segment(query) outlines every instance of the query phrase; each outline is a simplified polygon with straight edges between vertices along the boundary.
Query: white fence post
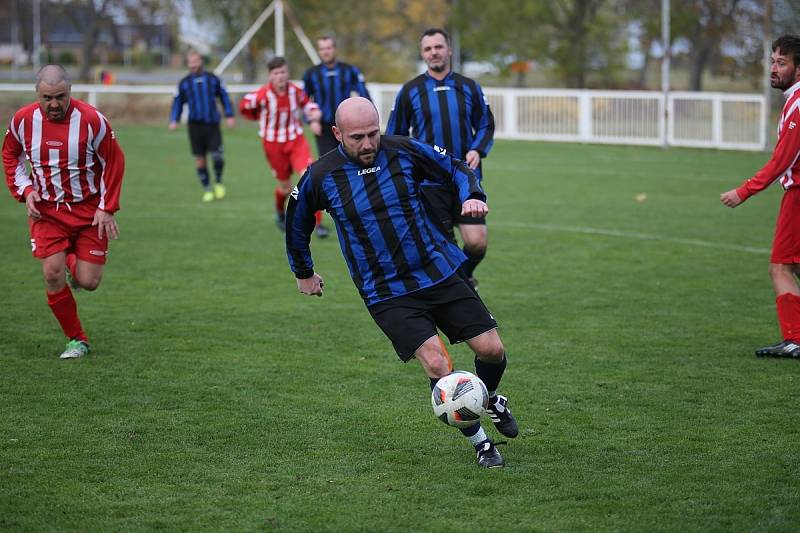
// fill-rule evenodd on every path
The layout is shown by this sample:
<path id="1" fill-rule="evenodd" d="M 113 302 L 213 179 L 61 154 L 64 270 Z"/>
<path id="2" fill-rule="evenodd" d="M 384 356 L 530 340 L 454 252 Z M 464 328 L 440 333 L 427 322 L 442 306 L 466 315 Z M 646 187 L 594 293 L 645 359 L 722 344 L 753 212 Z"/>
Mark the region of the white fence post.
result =
<path id="1" fill-rule="evenodd" d="M 675 143 L 675 138 L 674 134 L 675 130 L 675 99 L 672 93 L 670 93 L 667 98 L 665 104 L 667 107 L 667 119 L 665 127 L 666 128 L 665 132 L 667 136 L 667 144 L 671 146 Z"/>
<path id="2" fill-rule="evenodd" d="M 723 142 L 723 135 L 722 131 L 723 125 L 723 109 L 721 95 L 714 95 L 712 102 L 712 137 L 711 141 L 714 146 L 720 146 Z"/>
<path id="3" fill-rule="evenodd" d="M 589 91 L 583 89 L 579 94 L 579 126 L 578 137 L 580 142 L 590 142 L 593 136 L 592 129 L 592 97 Z"/>
<path id="4" fill-rule="evenodd" d="M 370 90 L 368 87 L 369 94 L 376 109 L 379 113 L 379 120 L 381 124 L 385 124 L 388 120 L 389 117 L 384 117 L 380 116 L 380 112 L 383 108 L 383 93 L 379 90 Z"/>
<path id="5" fill-rule="evenodd" d="M 513 91 L 504 91 L 503 96 L 503 106 L 504 114 L 503 119 L 504 125 L 504 129 L 503 133 L 507 136 L 513 138 L 517 137 L 519 130 L 519 121 L 517 99 L 518 101 L 518 94 Z"/>
<path id="6" fill-rule="evenodd" d="M 666 148 L 669 144 L 669 136 L 667 114 L 668 112 L 671 119 L 672 113 L 668 106 L 667 97 L 667 93 L 661 93 L 659 97 L 658 124 L 659 140 L 662 146 Z"/>
<path id="7" fill-rule="evenodd" d="M 769 139 L 767 133 L 767 122 L 769 114 L 769 109 L 765 98 L 760 107 L 760 129 L 759 127 L 760 134 L 760 138 L 759 143 L 761 146 L 761 150 L 766 151 L 768 150 L 768 145 Z"/>

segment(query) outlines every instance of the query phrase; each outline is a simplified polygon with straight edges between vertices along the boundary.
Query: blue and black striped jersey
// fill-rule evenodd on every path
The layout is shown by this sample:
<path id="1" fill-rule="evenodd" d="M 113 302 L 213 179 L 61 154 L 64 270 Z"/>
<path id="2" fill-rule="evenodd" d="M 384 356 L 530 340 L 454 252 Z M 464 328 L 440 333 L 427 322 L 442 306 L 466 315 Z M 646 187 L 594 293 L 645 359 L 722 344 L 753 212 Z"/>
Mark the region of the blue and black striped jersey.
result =
<path id="1" fill-rule="evenodd" d="M 363 76 L 357 67 L 341 62 L 337 62 L 331 68 L 322 63 L 307 70 L 303 76 L 304 90 L 320 106 L 322 113 L 322 122 L 334 124 L 335 111 L 341 102 L 356 93 L 360 96 L 371 99 L 365 84 Z"/>
<path id="2" fill-rule="evenodd" d="M 370 305 L 435 285 L 453 274 L 465 259 L 462 251 L 445 237 L 430 220 L 421 202 L 420 187 L 422 181 L 428 179 L 443 183 L 455 182 L 462 202 L 472 198 L 485 200 L 485 196 L 475 175 L 465 163 L 453 157 L 443 149 L 421 143 L 407 137 L 383 136 L 373 167 L 364 168 L 347 156 L 341 145 L 311 165 L 293 192 L 288 204 L 286 226 L 286 249 L 291 269 L 299 279 L 313 276 L 313 263 L 309 246 L 310 238 L 315 226 L 314 212 L 325 209 L 336 223 L 342 253 L 354 282 L 366 304 Z"/>
<path id="3" fill-rule="evenodd" d="M 204 71 L 196 75 L 190 73 L 179 82 L 170 114 L 170 121 L 179 122 L 184 104 L 188 102 L 190 122 L 199 122 L 214 124 L 220 122 L 220 116 L 215 99 L 219 98 L 223 106 L 225 117 L 232 117 L 234 114 L 229 97 L 221 80 L 215 74 Z"/>
<path id="4" fill-rule="evenodd" d="M 435 79 L 426 72 L 406 83 L 398 93 L 388 121 L 385 133 L 389 135 L 409 135 L 409 130 L 414 139 L 446 148 L 455 157 L 463 159 L 468 151 L 476 150 L 483 159 L 487 156 L 493 144 L 494 128 L 494 118 L 479 84 L 470 78 L 451 72 L 441 81 Z"/>

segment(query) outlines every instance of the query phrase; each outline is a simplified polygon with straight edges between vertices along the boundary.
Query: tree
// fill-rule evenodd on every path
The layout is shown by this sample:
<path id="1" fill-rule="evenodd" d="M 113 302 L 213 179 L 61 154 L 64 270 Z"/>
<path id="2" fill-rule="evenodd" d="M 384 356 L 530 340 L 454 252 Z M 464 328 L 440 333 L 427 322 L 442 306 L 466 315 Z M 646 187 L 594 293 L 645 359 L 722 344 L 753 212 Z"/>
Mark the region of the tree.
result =
<path id="1" fill-rule="evenodd" d="M 652 51 L 654 46 L 657 42 L 663 50 L 664 46 L 662 42 L 661 12 L 662 0 L 621 0 L 620 7 L 625 13 L 632 28 L 631 38 L 635 40 L 639 51 L 642 55 L 642 63 L 637 70 L 637 74 L 634 83 L 637 88 L 645 88 L 647 84 L 647 74 L 653 61 Z"/>
<path id="2" fill-rule="evenodd" d="M 587 86 L 589 73 L 600 76 L 606 84 L 612 83 L 622 67 L 626 54 L 626 28 L 618 12 L 617 0 L 564 0 L 557 2 L 542 0 L 507 0 L 489 3 L 476 0 L 462 0 L 454 10 L 454 21 L 463 35 L 463 47 L 478 58 L 502 63 L 535 60 L 553 70 L 565 86 L 582 88 Z"/>
<path id="3" fill-rule="evenodd" d="M 132 43 L 122 42 L 117 31 L 120 22 L 139 29 L 139 35 L 147 36 L 154 23 L 174 19 L 171 0 L 51 0 L 51 6 L 59 18 L 68 20 L 75 30 L 79 31 L 82 37 L 80 57 L 80 69 L 78 78 L 88 82 L 91 78 L 91 73 L 96 60 L 96 50 L 102 35 L 120 47 L 129 45 Z"/>
<path id="4" fill-rule="evenodd" d="M 620 38 L 626 34 L 615 11 L 615 4 L 607 0 L 564 0 L 560 2 L 548 2 L 545 9 L 546 21 L 551 31 L 551 44 L 547 52 L 548 57 L 553 61 L 555 70 L 569 87 L 582 88 L 587 87 L 587 73 L 594 71 L 600 73 L 607 83 L 612 81 L 623 65 L 627 51 L 625 39 Z"/>
<path id="5" fill-rule="evenodd" d="M 458 31 L 461 39 L 462 56 L 471 58 L 490 61 L 502 67 L 509 63 L 520 66 L 532 60 L 546 60 L 544 52 L 547 48 L 548 36 L 544 23 L 545 7 L 543 2 L 526 0 L 508 0 L 488 3 L 480 0 L 453 0 L 450 26 L 453 31 Z M 518 86 L 525 86 L 525 73 L 523 68 L 519 68 Z"/>
<path id="6" fill-rule="evenodd" d="M 347 61 L 359 66 L 368 79 L 386 81 L 405 81 L 413 70 L 418 55 L 418 36 L 427 26 L 442 25 L 447 20 L 448 6 L 440 2 L 432 3 L 425 0 L 349 0 L 344 9 L 338 0 L 289 0 L 288 4 L 311 40 L 325 33 L 336 36 L 339 55 Z M 222 22 L 224 35 L 223 49 L 230 49 L 268 4 L 262 0 L 230 0 L 222 11 L 217 0 L 193 0 L 194 11 L 201 20 Z M 244 55 L 245 79 L 254 79 L 259 70 L 263 71 L 263 59 L 273 53 L 274 25 L 271 18 L 254 37 Z M 312 64 L 294 37 L 286 21 L 286 55 L 290 65 L 292 76 L 297 77 Z"/>
<path id="7" fill-rule="evenodd" d="M 61 14 L 69 20 L 74 27 L 81 30 L 82 37 L 79 80 L 89 81 L 91 77 L 91 70 L 94 64 L 94 55 L 100 33 L 105 28 L 111 28 L 112 22 L 109 13 L 112 0 L 77 0 L 73 1 L 65 0 L 58 3 Z"/>
<path id="8" fill-rule="evenodd" d="M 797 34 L 800 30 L 800 10 L 798 9 L 796 0 L 771 0 L 773 3 L 773 28 L 776 36 L 786 33 L 793 33 Z"/>

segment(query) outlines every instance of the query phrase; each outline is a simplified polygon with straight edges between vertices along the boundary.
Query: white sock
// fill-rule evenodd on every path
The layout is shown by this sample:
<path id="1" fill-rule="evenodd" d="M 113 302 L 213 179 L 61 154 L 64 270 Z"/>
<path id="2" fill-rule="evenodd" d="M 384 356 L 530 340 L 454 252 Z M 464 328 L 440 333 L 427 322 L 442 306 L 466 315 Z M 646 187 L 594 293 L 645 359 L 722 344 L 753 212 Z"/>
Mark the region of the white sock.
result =
<path id="1" fill-rule="evenodd" d="M 473 436 L 467 437 L 472 445 L 475 446 L 488 439 L 488 438 L 484 430 L 481 426 L 477 432 Z"/>

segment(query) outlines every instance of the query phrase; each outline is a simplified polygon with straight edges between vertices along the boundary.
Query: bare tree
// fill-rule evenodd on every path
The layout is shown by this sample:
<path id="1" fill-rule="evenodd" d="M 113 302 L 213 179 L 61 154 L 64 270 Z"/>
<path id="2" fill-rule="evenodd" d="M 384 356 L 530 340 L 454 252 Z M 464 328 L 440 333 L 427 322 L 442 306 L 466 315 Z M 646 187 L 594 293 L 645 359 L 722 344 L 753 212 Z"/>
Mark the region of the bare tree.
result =
<path id="1" fill-rule="evenodd" d="M 75 28 L 80 29 L 83 38 L 81 48 L 79 79 L 85 81 L 89 81 L 91 77 L 91 70 L 94 64 L 95 52 L 101 31 L 111 25 L 111 20 L 109 13 L 113 0 L 65 0 L 58 3 L 60 13 L 70 21 Z"/>

